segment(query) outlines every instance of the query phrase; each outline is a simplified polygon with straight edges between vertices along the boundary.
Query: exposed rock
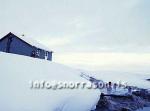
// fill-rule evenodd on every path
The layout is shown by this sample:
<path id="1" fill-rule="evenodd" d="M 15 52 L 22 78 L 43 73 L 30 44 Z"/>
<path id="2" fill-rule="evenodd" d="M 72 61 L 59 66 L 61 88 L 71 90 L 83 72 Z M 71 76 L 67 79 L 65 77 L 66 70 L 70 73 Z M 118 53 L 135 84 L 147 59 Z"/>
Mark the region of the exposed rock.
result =
<path id="1" fill-rule="evenodd" d="M 102 93 L 100 97 L 100 99 L 96 107 L 96 110 L 94 111 L 136 111 L 138 109 L 143 109 L 141 108 L 150 106 L 150 93 L 145 90 L 141 89 L 140 91 L 136 91 L 134 92 L 130 95 L 112 95 L 114 94 L 107 95 Z"/>
<path id="2" fill-rule="evenodd" d="M 150 79 L 145 79 L 148 81 L 150 81 Z"/>

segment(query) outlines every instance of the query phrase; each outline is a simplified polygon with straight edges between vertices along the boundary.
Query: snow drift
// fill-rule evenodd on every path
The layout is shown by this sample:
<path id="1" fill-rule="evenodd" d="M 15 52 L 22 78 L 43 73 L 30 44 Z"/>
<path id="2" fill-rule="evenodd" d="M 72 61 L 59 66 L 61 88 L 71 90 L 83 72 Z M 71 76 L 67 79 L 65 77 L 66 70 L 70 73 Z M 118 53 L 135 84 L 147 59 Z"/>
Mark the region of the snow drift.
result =
<path id="1" fill-rule="evenodd" d="M 17 55 L 13 54 L 9 54 L 0 52 L 0 89 L 1 87 L 0 96 L 0 110 L 3 111 L 90 111 L 96 104 L 99 98 L 100 93 L 98 90 L 80 89 L 76 89 L 70 90 L 72 89 L 56 90 L 50 90 L 42 89 L 44 90 L 31 89 L 28 83 L 32 80 L 50 80 L 71 81 L 86 82 L 86 80 L 85 80 L 79 76 L 80 72 L 78 71 L 62 65 L 44 60 Z"/>

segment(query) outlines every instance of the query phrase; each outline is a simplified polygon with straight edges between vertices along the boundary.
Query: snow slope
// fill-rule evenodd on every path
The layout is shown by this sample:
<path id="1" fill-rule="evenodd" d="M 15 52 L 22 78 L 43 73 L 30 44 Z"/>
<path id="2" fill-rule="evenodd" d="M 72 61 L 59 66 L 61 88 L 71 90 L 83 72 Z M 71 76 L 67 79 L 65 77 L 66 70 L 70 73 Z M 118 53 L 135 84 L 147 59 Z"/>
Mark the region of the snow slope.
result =
<path id="1" fill-rule="evenodd" d="M 40 89 L 30 89 L 29 82 L 31 80 L 52 80 L 69 81 L 86 82 L 86 80 L 85 80 L 79 76 L 77 76 L 81 73 L 78 71 L 62 65 L 47 61 L 39 59 L 22 56 L 13 54 L 9 54 L 0 52 L 0 89 L 1 87 L 0 94 L 0 111 L 89 111 L 94 107 L 97 102 L 98 101 L 100 92 L 98 90 L 80 89 L 73 89 L 75 90 L 67 89 L 62 90 Z"/>
<path id="2" fill-rule="evenodd" d="M 140 88 L 150 89 L 150 82 L 146 80 L 146 79 L 150 78 L 150 75 L 148 74 L 140 73 L 128 72 L 108 71 L 99 71 L 95 72 L 85 72 L 91 76 L 96 77 L 94 78 L 100 79 L 106 82 L 109 82 L 110 81 L 114 83 L 118 83 L 121 82 L 122 84 L 126 84 L 130 86 L 136 86 Z"/>

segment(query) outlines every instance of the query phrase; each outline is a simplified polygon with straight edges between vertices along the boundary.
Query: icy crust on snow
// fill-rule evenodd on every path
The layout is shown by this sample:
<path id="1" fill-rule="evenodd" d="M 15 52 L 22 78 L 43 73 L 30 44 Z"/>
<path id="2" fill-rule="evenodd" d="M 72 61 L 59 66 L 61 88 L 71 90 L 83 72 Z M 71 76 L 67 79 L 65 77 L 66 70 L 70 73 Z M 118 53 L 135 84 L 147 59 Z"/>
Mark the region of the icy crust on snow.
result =
<path id="1" fill-rule="evenodd" d="M 80 89 L 76 89 L 72 90 L 70 89 L 60 90 L 34 89 L 30 89 L 29 81 L 34 80 L 48 80 L 69 81 L 86 82 L 86 80 L 80 77 L 80 72 L 78 71 L 62 65 L 47 61 L 34 58 L 27 57 L 13 54 L 8 54 L 0 52 L 0 77 L 0 89 L 1 87 L 0 96 L 0 111 L 90 111 L 96 104 L 99 98 L 99 96 L 100 92 L 98 90 Z"/>

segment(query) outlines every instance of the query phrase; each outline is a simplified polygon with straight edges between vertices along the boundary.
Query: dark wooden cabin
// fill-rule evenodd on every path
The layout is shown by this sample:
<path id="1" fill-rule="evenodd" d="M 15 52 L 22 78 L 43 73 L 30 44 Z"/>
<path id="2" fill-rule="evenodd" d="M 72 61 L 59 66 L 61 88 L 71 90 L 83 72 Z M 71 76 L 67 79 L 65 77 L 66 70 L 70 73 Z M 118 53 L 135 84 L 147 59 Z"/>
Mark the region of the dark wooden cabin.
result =
<path id="1" fill-rule="evenodd" d="M 0 51 L 10 53 L 22 55 L 27 56 L 33 57 L 41 59 L 45 59 L 51 61 L 52 61 L 52 54 L 53 52 L 49 50 L 49 49 L 35 41 L 31 39 L 24 36 L 19 37 L 10 32 L 10 33 L 7 34 L 7 35 L 0 39 Z"/>

